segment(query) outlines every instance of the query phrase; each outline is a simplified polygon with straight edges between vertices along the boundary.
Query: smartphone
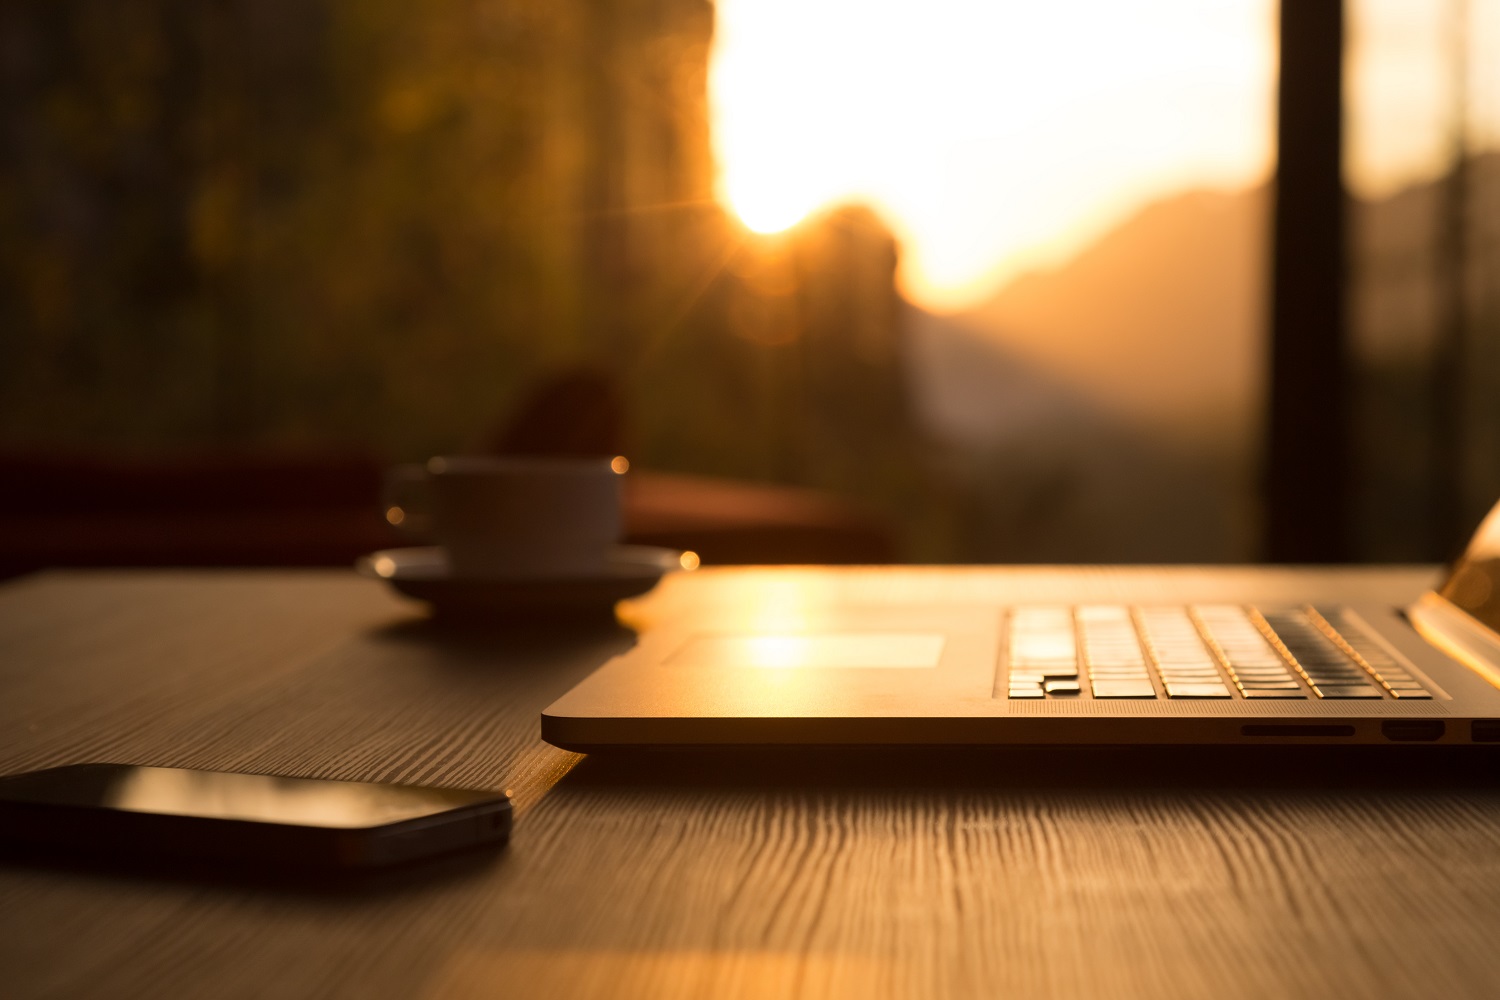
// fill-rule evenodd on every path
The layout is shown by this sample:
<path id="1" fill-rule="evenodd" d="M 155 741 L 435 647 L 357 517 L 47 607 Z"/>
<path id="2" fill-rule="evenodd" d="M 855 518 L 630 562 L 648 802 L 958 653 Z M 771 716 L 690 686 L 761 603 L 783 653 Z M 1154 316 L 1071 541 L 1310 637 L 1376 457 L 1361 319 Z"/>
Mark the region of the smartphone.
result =
<path id="1" fill-rule="evenodd" d="M 377 868 L 483 846 L 497 846 L 509 839 L 512 811 L 507 795 L 493 791 L 452 789 L 89 762 L 0 778 L 0 839 L 53 853 L 60 851 L 112 857 L 179 858 L 293 870 L 353 870 Z"/>

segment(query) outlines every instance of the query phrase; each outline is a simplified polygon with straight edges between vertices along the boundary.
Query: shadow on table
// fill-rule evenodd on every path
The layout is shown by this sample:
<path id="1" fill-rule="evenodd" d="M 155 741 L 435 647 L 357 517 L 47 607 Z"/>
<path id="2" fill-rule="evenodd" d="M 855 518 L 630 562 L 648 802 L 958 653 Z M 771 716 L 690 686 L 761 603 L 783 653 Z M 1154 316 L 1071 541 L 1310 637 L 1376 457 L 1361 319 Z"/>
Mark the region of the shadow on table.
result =
<path id="1" fill-rule="evenodd" d="M 494 673 L 497 669 L 570 677 L 569 684 L 578 682 L 606 659 L 626 650 L 635 643 L 636 634 L 610 618 L 561 619 L 553 618 L 475 620 L 418 616 L 387 623 L 367 633 L 367 637 L 378 643 L 417 647 L 440 654 L 435 660 L 450 669 Z"/>
<path id="2" fill-rule="evenodd" d="M 486 647 L 502 644 L 555 645 L 562 643 L 608 639 L 634 639 L 636 633 L 617 622 L 612 615 L 584 615 L 536 614 L 524 616 L 485 615 L 419 614 L 382 625 L 370 633 L 376 637 L 399 642 L 434 643 L 459 646 Z"/>
<path id="3" fill-rule="evenodd" d="M 909 790 L 926 792 L 945 789 L 1112 790 L 1370 789 L 1500 788 L 1500 748 L 1457 746 L 1284 746 L 984 747 L 680 749 L 597 753 L 578 762 L 557 789 L 659 788 L 664 789 Z"/>
<path id="4" fill-rule="evenodd" d="M 238 864 L 161 856 L 114 855 L 107 852 L 80 852 L 7 843 L 0 850 L 0 869 L 26 869 L 75 874 L 124 883 L 152 883 L 211 888 L 237 892 L 249 891 L 271 895 L 336 899 L 417 893 L 470 882 L 502 867 L 508 854 L 506 848 L 478 848 L 418 861 L 364 870 L 309 869 L 266 864 Z"/>

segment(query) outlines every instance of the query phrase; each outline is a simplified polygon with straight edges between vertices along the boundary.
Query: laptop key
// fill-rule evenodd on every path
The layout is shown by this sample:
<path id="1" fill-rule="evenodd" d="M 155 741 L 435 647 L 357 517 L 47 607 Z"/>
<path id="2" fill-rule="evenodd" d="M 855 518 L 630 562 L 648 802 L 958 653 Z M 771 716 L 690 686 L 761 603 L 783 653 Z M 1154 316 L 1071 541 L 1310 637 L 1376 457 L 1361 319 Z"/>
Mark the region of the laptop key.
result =
<path id="1" fill-rule="evenodd" d="M 1424 690 L 1399 688 L 1391 692 L 1399 699 L 1431 699 L 1432 695 Z"/>
<path id="2" fill-rule="evenodd" d="M 1202 683 L 1174 683 L 1169 680 L 1166 684 L 1168 697 L 1174 699 L 1229 699 L 1231 695 L 1227 687 L 1221 683 L 1216 684 Z"/>
<path id="3" fill-rule="evenodd" d="M 1380 689 L 1370 685 L 1327 685 L 1315 683 L 1313 688 L 1323 699 L 1383 699 L 1383 694 Z"/>
<path id="4" fill-rule="evenodd" d="M 1053 679 L 1046 682 L 1044 686 L 1047 695 L 1070 695 L 1080 693 L 1081 687 L 1076 680 Z"/>
<path id="5" fill-rule="evenodd" d="M 1154 687 L 1149 680 L 1130 681 L 1094 680 L 1092 687 L 1093 697 L 1097 699 L 1154 699 L 1156 695 Z"/>
<path id="6" fill-rule="evenodd" d="M 1041 687 L 1024 687 L 1022 688 L 1010 688 L 1008 694 L 1011 699 L 1040 699 L 1045 696 Z"/>
<path id="7" fill-rule="evenodd" d="M 1248 699 L 1306 699 L 1306 694 L 1299 688 L 1252 688 L 1243 690 L 1244 696 Z"/>

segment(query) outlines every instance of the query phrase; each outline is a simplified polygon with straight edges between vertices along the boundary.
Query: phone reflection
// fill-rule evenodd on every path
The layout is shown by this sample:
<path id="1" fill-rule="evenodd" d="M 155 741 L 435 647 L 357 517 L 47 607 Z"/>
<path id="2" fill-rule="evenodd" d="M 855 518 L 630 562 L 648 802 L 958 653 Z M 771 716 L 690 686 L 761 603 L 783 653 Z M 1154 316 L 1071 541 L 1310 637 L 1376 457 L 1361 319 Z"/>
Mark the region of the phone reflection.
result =
<path id="1" fill-rule="evenodd" d="M 125 811 L 305 826 L 352 829 L 383 825 L 435 814 L 476 801 L 482 794 L 474 792 L 355 782 L 225 773 L 154 767 L 121 767 L 96 804 Z"/>

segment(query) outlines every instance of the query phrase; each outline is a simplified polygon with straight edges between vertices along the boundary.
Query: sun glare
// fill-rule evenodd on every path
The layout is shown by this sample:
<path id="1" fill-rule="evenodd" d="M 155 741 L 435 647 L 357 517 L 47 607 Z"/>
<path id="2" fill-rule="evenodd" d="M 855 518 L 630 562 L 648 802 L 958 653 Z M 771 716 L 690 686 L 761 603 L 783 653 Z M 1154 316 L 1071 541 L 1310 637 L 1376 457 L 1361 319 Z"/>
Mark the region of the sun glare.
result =
<path id="1" fill-rule="evenodd" d="M 1148 202 L 1190 188 L 1240 188 L 1265 181 L 1273 164 L 1276 0 L 1053 0 L 926 0 L 718 0 L 711 92 L 721 197 L 754 231 L 773 232 L 837 202 L 863 201 L 882 215 L 904 245 L 899 280 L 905 295 L 938 311 L 964 308 L 1024 270 L 1060 263 Z M 1441 173 L 1451 152 L 1450 7 L 1399 0 L 1356 0 L 1350 6 L 1348 180 L 1356 194 L 1374 198 Z M 1470 130 L 1476 147 L 1500 145 L 1500 61 L 1470 57 Z M 1493 51 L 1500 34 L 1500 0 L 1470 0 L 1471 53 Z"/>
<path id="2" fill-rule="evenodd" d="M 790 228 L 808 215 L 810 209 L 805 198 L 799 198 L 794 186 L 787 184 L 778 185 L 767 180 L 759 183 L 742 185 L 743 190 L 730 190 L 727 195 L 730 205 L 746 227 L 759 234 L 771 234 Z"/>
<path id="3" fill-rule="evenodd" d="M 920 5 L 872 0 L 719 0 L 711 83 L 721 197 L 753 231 L 781 230 L 820 208 L 847 201 L 866 202 L 884 217 L 904 245 L 900 281 L 905 294 L 930 309 L 961 309 L 1020 271 L 1054 261 L 1080 248 L 1148 199 L 1189 186 L 1241 186 L 1261 181 L 1269 171 L 1274 97 L 1274 11 L 1271 0 L 1139 0 L 1060 0 L 1056 3 L 932 0 Z"/>

